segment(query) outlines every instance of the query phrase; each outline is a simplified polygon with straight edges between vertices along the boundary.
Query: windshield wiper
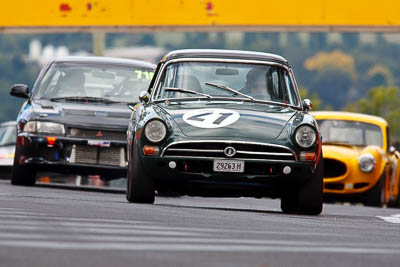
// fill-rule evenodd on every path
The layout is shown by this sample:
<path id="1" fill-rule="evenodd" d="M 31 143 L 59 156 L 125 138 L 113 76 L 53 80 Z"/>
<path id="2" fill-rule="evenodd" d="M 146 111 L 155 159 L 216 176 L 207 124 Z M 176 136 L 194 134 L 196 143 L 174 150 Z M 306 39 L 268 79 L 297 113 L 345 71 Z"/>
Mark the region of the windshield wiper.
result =
<path id="1" fill-rule="evenodd" d="M 204 96 L 210 99 L 212 98 L 212 96 L 208 94 L 201 93 L 193 90 L 190 90 L 182 88 L 165 87 L 164 90 L 165 91 L 170 91 L 186 93 L 199 95 Z"/>
<path id="2" fill-rule="evenodd" d="M 222 89 L 232 92 L 232 93 L 240 95 L 250 99 L 254 102 L 255 100 L 253 97 L 242 93 L 229 87 L 222 85 L 214 84 L 216 83 L 205 82 L 205 84 L 211 86 Z"/>
<path id="3" fill-rule="evenodd" d="M 83 96 L 71 96 L 67 97 L 62 97 L 50 98 L 50 101 L 58 101 L 62 100 L 69 101 L 86 102 L 90 102 L 109 103 L 119 103 L 121 102 L 114 101 L 109 99 L 97 97 Z"/>

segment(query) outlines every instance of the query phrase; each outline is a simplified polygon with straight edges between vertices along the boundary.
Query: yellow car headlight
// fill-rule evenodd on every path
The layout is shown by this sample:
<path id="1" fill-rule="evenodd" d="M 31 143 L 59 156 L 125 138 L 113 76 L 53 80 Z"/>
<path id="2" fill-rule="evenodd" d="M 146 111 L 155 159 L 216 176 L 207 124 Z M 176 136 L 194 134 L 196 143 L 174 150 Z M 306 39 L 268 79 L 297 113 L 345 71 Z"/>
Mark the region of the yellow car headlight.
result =
<path id="1" fill-rule="evenodd" d="M 359 167 L 362 172 L 368 173 L 375 169 L 375 160 L 372 154 L 368 153 L 360 156 L 358 162 L 359 160 Z"/>

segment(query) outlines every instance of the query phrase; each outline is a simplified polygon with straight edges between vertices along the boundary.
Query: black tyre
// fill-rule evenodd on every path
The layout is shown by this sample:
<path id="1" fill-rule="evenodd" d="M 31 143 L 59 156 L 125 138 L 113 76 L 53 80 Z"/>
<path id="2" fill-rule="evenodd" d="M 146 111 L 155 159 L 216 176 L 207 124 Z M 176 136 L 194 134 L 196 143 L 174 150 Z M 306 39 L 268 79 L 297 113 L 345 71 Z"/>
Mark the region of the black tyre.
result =
<path id="1" fill-rule="evenodd" d="M 11 173 L 11 184 L 16 185 L 33 186 L 36 182 L 36 171 L 34 167 L 29 165 L 21 165 L 19 164 L 20 152 L 17 146 L 14 160 L 13 167 Z"/>
<path id="2" fill-rule="evenodd" d="M 139 152 L 136 143 L 134 142 L 132 150 L 132 154 L 130 158 L 127 175 L 127 184 L 126 197 L 129 202 L 134 203 L 146 203 L 150 204 L 154 203 L 155 199 L 155 191 L 154 184 L 151 178 L 146 175 L 143 170 L 142 162 L 139 156 Z"/>
<path id="3" fill-rule="evenodd" d="M 400 181 L 398 187 L 398 194 L 396 200 L 396 202 L 395 200 L 392 206 L 391 204 L 391 207 L 398 208 L 400 208 Z"/>
<path id="4" fill-rule="evenodd" d="M 296 189 L 286 189 L 281 198 L 281 210 L 285 213 L 296 213 L 297 211 L 298 194 L 298 190 Z"/>
<path id="5" fill-rule="evenodd" d="M 298 196 L 298 200 L 297 211 L 299 214 L 310 215 L 317 215 L 322 212 L 323 204 L 323 179 L 324 167 L 323 160 L 321 154 L 321 159 L 317 165 L 316 169 L 313 176 L 309 178 L 307 182 L 299 188 Z"/>
<path id="6" fill-rule="evenodd" d="M 383 172 L 375 186 L 370 189 L 366 194 L 366 198 L 365 203 L 366 206 L 381 207 L 385 204 L 385 185 L 386 187 L 385 180 L 385 172 Z"/>

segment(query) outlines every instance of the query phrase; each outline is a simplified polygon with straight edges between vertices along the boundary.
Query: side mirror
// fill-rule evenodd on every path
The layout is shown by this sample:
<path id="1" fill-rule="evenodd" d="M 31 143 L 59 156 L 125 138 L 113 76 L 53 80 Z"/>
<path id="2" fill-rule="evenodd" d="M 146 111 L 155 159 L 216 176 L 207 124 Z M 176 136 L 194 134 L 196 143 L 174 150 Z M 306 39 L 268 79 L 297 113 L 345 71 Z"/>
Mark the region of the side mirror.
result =
<path id="1" fill-rule="evenodd" d="M 139 98 L 140 102 L 144 103 L 145 104 L 149 102 L 150 98 L 150 96 L 148 92 L 146 91 L 141 91 L 139 95 Z"/>
<path id="2" fill-rule="evenodd" d="M 28 85 L 22 84 L 16 84 L 12 86 L 10 91 L 10 95 L 17 97 L 23 98 L 27 98 L 28 99 L 30 95 L 29 94 L 29 89 Z"/>
<path id="3" fill-rule="evenodd" d="M 307 112 L 312 109 L 312 101 L 309 99 L 304 99 L 303 102 L 303 108 L 304 112 Z"/>

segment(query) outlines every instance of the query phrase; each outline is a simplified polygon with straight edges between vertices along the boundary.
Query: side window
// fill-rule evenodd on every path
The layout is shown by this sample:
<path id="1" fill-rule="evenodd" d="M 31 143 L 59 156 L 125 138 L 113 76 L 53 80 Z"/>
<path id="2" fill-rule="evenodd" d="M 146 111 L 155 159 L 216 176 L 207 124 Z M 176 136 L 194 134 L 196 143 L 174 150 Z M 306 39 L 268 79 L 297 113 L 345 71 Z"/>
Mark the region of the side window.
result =
<path id="1" fill-rule="evenodd" d="M 175 70 L 174 65 L 167 66 L 167 69 L 163 72 L 157 87 L 156 89 L 157 91 L 156 99 L 159 98 L 166 98 L 168 93 L 163 90 L 164 87 L 173 87 L 173 84 L 172 86 Z"/>
<path id="2" fill-rule="evenodd" d="M 279 78 L 277 70 L 274 70 L 271 75 L 272 79 L 272 91 L 275 96 L 279 96 L 280 92 L 279 87 Z"/>
<path id="3" fill-rule="evenodd" d="M 270 77 L 267 77 L 268 81 L 268 88 L 271 95 L 271 100 L 280 102 L 284 103 L 287 99 L 287 94 L 286 89 L 283 85 L 282 79 L 283 71 L 282 69 L 274 67 L 272 67 L 267 75 Z"/>
<path id="4" fill-rule="evenodd" d="M 298 105 L 298 101 L 296 95 L 295 89 L 293 84 L 291 81 L 289 73 L 286 71 L 284 71 L 284 81 L 286 88 L 286 89 L 288 93 L 289 102 L 293 104 L 294 105 Z M 293 78 L 294 80 L 294 77 Z"/>

